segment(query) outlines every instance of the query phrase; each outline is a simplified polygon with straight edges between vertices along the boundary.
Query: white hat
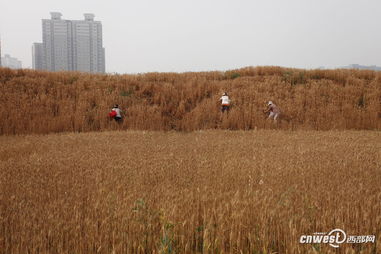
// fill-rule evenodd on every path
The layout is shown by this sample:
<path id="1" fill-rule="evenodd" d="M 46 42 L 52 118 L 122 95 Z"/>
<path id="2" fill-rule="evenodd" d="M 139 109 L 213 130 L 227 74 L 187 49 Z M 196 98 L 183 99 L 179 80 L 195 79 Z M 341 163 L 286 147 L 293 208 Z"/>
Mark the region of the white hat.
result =
<path id="1" fill-rule="evenodd" d="M 274 102 L 270 101 L 269 100 L 268 105 L 272 105 L 273 103 Z"/>

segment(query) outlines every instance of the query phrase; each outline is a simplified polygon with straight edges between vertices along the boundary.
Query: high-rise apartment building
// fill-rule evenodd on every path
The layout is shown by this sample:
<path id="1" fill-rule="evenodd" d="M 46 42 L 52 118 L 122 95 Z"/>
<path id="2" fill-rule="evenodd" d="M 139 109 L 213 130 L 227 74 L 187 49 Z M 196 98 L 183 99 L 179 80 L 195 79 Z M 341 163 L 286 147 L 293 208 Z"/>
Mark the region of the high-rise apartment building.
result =
<path id="1" fill-rule="evenodd" d="M 63 20 L 61 13 L 55 12 L 51 12 L 51 19 L 42 19 L 42 25 L 43 37 L 42 50 L 39 50 L 39 44 L 34 44 L 33 50 L 35 69 L 39 66 L 38 59 L 43 59 L 41 63 L 44 69 L 51 71 L 79 71 L 95 73 L 101 73 L 105 72 L 105 55 L 102 40 L 102 25 L 100 21 L 94 21 L 94 14 L 84 14 L 85 20 Z"/>
<path id="2" fill-rule="evenodd" d="M 105 72 L 105 68 L 104 49 L 102 45 L 102 26 L 100 21 L 94 21 L 94 14 L 84 14 L 86 20 L 72 21 L 72 33 L 73 49 L 74 69 L 79 71 L 90 72 Z"/>
<path id="3" fill-rule="evenodd" d="M 33 43 L 32 50 L 32 68 L 36 70 L 44 70 L 46 69 L 44 55 L 44 50 L 43 43 Z"/>
<path id="4" fill-rule="evenodd" d="M 46 66 L 47 70 L 52 71 L 59 71 L 63 70 L 68 71 L 73 70 L 72 47 L 72 25 L 71 21 L 61 19 L 62 14 L 57 12 L 51 12 L 51 19 L 43 19 L 42 23 L 43 43 L 45 56 Z"/>

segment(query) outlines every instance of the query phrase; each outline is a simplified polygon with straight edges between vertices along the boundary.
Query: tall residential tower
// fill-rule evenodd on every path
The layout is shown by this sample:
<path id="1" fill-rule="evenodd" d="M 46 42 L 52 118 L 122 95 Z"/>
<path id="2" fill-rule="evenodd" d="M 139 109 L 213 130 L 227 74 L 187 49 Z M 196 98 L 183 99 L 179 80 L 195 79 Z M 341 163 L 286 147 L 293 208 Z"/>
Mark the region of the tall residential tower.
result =
<path id="1" fill-rule="evenodd" d="M 33 43 L 32 50 L 32 57 L 33 61 L 32 62 L 32 68 L 35 70 L 45 70 L 46 68 L 44 56 L 44 47 L 43 43 Z"/>
<path id="2" fill-rule="evenodd" d="M 62 14 L 58 12 L 51 12 L 51 19 L 42 19 L 43 44 L 35 43 L 33 46 L 33 63 L 34 69 L 45 69 L 51 71 L 78 71 L 96 73 L 105 73 L 105 55 L 102 40 L 102 25 L 100 21 L 94 21 L 94 14 L 84 14 L 85 20 L 61 20 Z"/>
<path id="3" fill-rule="evenodd" d="M 105 72 L 105 68 L 104 49 L 102 45 L 102 26 L 100 21 L 94 21 L 94 14 L 84 14 L 86 20 L 72 21 L 72 27 L 73 55 L 73 68 L 76 70 L 86 72 Z"/>

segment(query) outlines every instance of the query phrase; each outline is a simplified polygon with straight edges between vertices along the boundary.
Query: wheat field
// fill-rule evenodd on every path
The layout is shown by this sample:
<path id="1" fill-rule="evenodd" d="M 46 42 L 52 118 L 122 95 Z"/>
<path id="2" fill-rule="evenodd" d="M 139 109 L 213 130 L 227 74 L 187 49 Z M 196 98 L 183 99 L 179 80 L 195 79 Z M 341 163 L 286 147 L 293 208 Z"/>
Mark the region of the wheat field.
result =
<path id="1" fill-rule="evenodd" d="M 240 131 L 209 130 L 190 132 L 120 131 L 106 132 L 68 133 L 44 135 L 0 136 L 0 254 L 22 253 L 247 253 L 381 253 L 381 135 L 379 131 L 288 131 L 274 130 Z M 340 228 L 353 235 L 376 235 L 376 244 L 342 244 L 337 250 L 326 244 L 299 244 L 300 235 L 318 232 L 327 232 L 335 228 Z"/>

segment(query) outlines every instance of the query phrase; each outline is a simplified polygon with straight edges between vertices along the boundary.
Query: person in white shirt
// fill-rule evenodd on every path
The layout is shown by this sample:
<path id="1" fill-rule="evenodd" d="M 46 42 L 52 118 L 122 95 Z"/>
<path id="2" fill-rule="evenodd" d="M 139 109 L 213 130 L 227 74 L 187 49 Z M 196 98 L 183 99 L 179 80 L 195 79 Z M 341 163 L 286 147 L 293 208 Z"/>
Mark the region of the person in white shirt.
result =
<path id="1" fill-rule="evenodd" d="M 269 113 L 269 117 L 267 118 L 272 119 L 273 117 L 274 121 L 276 121 L 280 114 L 280 111 L 278 107 L 271 101 L 269 101 L 268 104 L 268 108 L 266 112 L 264 113 Z"/>
<path id="2" fill-rule="evenodd" d="M 221 111 L 223 114 L 226 110 L 228 113 L 230 105 L 230 100 L 227 93 L 225 91 L 220 99 L 221 103 Z"/>
<path id="3" fill-rule="evenodd" d="M 116 114 L 114 118 L 116 122 L 121 122 L 122 120 L 122 111 L 119 107 L 117 103 L 112 109 L 113 112 L 114 110 Z"/>

